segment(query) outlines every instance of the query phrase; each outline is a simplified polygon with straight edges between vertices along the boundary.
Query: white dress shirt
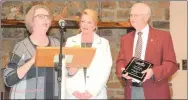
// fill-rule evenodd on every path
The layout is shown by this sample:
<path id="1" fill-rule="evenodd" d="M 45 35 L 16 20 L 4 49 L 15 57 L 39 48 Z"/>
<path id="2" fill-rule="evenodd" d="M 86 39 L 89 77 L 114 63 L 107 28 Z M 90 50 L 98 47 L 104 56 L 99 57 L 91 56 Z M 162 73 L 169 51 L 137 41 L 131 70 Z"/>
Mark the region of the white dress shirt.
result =
<path id="1" fill-rule="evenodd" d="M 141 59 L 144 60 L 145 58 L 145 54 L 147 43 L 149 31 L 149 25 L 148 24 L 140 31 L 136 30 L 136 32 L 134 40 L 133 53 L 133 57 L 135 55 L 135 51 L 138 38 L 138 34 L 136 33 L 141 32 L 143 33 L 141 37 L 142 37 L 142 46 Z"/>

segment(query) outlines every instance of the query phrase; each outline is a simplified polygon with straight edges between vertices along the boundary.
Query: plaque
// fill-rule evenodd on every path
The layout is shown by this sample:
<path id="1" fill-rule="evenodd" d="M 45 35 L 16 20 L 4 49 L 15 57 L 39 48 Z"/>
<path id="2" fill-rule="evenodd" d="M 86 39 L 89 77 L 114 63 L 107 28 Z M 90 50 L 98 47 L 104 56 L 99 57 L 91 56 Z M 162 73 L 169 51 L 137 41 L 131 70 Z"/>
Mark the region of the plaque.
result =
<path id="1" fill-rule="evenodd" d="M 122 72 L 123 74 L 128 73 L 128 76 L 132 77 L 137 83 L 138 83 L 142 82 L 146 74 L 145 72 L 144 74 L 142 73 L 141 72 L 149 68 L 152 68 L 153 66 L 153 64 L 147 61 L 134 57 L 133 57 L 126 67 L 124 71 Z"/>
<path id="2" fill-rule="evenodd" d="M 183 70 L 187 70 L 187 61 L 188 60 L 184 59 L 182 61 L 182 68 Z"/>

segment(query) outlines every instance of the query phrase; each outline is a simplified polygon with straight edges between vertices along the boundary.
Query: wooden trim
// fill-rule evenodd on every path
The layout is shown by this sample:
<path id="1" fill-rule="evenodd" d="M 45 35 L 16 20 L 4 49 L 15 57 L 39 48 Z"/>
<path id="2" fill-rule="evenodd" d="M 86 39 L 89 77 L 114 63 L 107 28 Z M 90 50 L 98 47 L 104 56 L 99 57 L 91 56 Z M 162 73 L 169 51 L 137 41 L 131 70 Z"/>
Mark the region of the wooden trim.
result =
<path id="1" fill-rule="evenodd" d="M 129 21 L 123 21 L 121 22 L 98 22 L 98 27 L 101 28 L 130 28 L 132 27 Z M 1 27 L 25 27 L 24 20 L 10 20 L 2 19 L 1 22 Z M 77 21 L 66 20 L 67 26 L 66 24 L 66 28 L 79 28 L 79 22 Z M 59 27 L 58 22 L 59 21 L 52 21 L 52 25 L 51 27 L 57 28 Z"/>

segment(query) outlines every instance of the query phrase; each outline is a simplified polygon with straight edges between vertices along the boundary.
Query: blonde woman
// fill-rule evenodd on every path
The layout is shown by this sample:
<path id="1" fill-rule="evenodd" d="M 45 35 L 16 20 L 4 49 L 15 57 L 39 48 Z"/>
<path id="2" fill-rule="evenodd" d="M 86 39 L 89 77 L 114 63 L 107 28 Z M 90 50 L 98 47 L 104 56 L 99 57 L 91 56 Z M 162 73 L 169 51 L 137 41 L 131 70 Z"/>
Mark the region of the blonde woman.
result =
<path id="1" fill-rule="evenodd" d="M 51 25 L 52 16 L 49 8 L 44 5 L 34 5 L 28 12 L 25 17 L 25 23 L 27 30 L 32 34 L 28 37 L 21 41 L 16 44 L 12 53 L 12 56 L 6 67 L 4 71 L 4 80 L 5 84 L 9 87 L 11 87 L 10 98 L 11 99 L 48 99 L 57 98 L 58 96 L 56 85 L 57 85 L 55 76 L 56 73 L 53 68 L 38 68 L 34 65 L 36 48 L 38 46 L 44 46 L 42 47 L 51 46 L 59 46 L 59 43 L 57 39 L 47 36 L 46 34 L 48 30 Z"/>
<path id="2" fill-rule="evenodd" d="M 97 35 L 96 33 L 98 18 L 97 12 L 93 10 L 89 9 L 85 9 L 82 14 L 80 22 L 80 27 L 81 33 L 75 36 L 68 38 L 66 43 L 66 47 L 79 46 L 81 47 L 96 48 L 96 52 L 92 61 L 90 65 L 87 69 L 85 68 L 69 68 L 68 71 L 69 75 L 67 76 L 66 85 L 66 98 L 69 99 L 107 99 L 107 90 L 106 92 L 107 87 L 106 84 L 108 80 L 110 73 L 112 65 L 112 61 L 109 43 L 108 40 L 105 39 Z"/>

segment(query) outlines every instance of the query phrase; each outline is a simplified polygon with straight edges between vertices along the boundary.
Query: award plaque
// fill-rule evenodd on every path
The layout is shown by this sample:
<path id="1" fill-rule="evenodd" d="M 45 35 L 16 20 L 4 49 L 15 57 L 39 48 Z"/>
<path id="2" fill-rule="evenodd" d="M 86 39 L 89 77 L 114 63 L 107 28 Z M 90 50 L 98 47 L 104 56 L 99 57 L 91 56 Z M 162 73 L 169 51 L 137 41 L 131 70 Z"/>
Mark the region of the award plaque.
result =
<path id="1" fill-rule="evenodd" d="M 132 77 L 135 81 L 139 83 L 142 82 L 146 74 L 147 73 L 142 74 L 141 72 L 149 68 L 152 68 L 153 64 L 144 60 L 134 57 L 133 57 L 126 67 L 124 71 L 122 72 L 123 74 L 128 73 L 128 76 Z"/>

